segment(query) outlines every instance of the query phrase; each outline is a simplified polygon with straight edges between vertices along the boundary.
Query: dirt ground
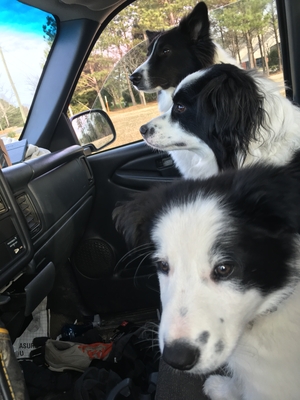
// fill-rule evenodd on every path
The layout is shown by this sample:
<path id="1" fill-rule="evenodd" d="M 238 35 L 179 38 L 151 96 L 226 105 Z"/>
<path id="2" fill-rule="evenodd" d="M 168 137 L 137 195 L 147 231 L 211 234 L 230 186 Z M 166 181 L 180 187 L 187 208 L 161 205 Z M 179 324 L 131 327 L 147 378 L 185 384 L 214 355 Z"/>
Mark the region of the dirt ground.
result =
<path id="1" fill-rule="evenodd" d="M 114 125 L 116 130 L 117 136 L 116 140 L 109 146 L 105 147 L 104 150 L 105 150 L 143 139 L 139 131 L 140 126 L 147 122 L 151 119 L 159 115 L 158 107 L 156 102 L 154 103 L 150 103 L 145 106 L 140 105 L 124 109 L 123 110 L 110 112 L 109 115 Z M 280 84 L 283 84 L 283 73 L 278 73 L 270 75 L 270 79 L 271 79 Z"/>

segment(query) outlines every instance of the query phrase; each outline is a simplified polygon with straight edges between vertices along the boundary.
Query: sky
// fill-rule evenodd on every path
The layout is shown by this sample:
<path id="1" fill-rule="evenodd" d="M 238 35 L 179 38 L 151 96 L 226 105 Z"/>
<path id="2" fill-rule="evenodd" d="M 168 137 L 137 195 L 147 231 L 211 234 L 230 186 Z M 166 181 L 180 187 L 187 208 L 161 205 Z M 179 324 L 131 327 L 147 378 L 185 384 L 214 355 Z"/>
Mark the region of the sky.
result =
<path id="1" fill-rule="evenodd" d="M 28 107 L 30 106 L 39 77 L 42 71 L 42 66 L 45 59 L 44 52 L 48 45 L 43 37 L 42 25 L 46 24 L 46 18 L 47 14 L 37 9 L 25 5 L 14 0 L 0 0 L 0 46 L 10 73 L 21 99 L 22 104 Z M 0 98 L 3 98 L 10 103 L 17 106 L 17 104 L 3 65 L 2 59 L 0 59 Z"/>

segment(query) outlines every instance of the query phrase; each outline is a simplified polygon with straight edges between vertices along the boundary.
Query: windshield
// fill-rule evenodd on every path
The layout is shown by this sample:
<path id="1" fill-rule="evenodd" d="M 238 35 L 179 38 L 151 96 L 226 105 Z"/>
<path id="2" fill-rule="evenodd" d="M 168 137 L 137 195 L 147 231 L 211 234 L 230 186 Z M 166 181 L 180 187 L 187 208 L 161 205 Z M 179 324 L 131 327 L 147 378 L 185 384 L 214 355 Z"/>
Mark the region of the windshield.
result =
<path id="1" fill-rule="evenodd" d="M 197 0 L 182 0 L 176 2 L 157 0 L 137 0 L 124 9 L 110 21 L 95 44 L 93 49 L 84 67 L 71 101 L 68 111 L 70 117 L 82 112 L 94 109 L 102 109 L 108 113 L 114 125 L 117 135 L 116 140 L 106 149 L 142 140 L 139 127 L 159 114 L 157 103 L 157 92 L 144 92 L 135 88 L 128 77 L 147 59 L 148 40 L 145 31 L 159 31 L 169 29 L 177 25 L 184 15 L 191 11 Z M 283 84 L 283 78 L 280 41 L 275 0 L 205 0 L 209 10 L 210 28 L 212 39 L 233 58 L 238 65 L 245 69 L 256 68 L 271 79 Z"/>
<path id="2" fill-rule="evenodd" d="M 1 0 L 0 7 L 0 138 L 9 137 L 17 139 L 20 135 L 24 126 L 35 92 L 40 77 L 56 33 L 56 22 L 53 16 L 39 10 L 20 3 L 16 1 L 6 0 Z"/>

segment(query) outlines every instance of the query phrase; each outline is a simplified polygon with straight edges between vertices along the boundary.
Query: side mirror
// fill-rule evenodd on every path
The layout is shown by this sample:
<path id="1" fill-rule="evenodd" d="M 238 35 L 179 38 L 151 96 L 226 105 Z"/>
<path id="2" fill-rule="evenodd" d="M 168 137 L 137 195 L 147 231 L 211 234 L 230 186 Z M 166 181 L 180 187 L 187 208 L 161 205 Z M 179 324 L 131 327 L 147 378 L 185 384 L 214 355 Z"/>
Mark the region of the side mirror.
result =
<path id="1" fill-rule="evenodd" d="M 83 146 L 87 146 L 91 147 L 93 151 L 99 150 L 103 148 L 114 141 L 116 137 L 115 129 L 111 120 L 107 114 L 103 110 L 99 109 L 93 109 L 91 110 L 82 112 L 71 117 L 70 119 L 74 130 L 79 142 Z"/>

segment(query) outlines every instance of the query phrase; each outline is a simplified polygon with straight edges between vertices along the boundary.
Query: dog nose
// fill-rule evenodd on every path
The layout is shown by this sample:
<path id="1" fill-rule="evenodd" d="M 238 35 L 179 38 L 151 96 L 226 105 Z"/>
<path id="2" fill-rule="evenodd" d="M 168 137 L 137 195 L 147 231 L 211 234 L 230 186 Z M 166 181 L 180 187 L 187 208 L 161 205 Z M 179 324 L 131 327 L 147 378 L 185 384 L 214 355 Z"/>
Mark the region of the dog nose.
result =
<path id="1" fill-rule="evenodd" d="M 143 124 L 140 128 L 140 132 L 143 136 L 147 135 L 148 130 L 148 126 L 146 123 L 144 126 Z"/>
<path id="2" fill-rule="evenodd" d="M 132 76 L 131 74 L 129 78 L 133 84 L 134 85 L 138 85 L 140 82 L 142 78 L 142 74 L 141 74 L 137 72 L 135 73 L 132 74 Z"/>
<path id="3" fill-rule="evenodd" d="M 183 340 L 176 340 L 171 343 L 165 345 L 162 356 L 165 362 L 174 368 L 181 370 L 188 370 L 192 369 L 200 358 L 200 350 L 196 347 Z"/>

